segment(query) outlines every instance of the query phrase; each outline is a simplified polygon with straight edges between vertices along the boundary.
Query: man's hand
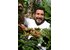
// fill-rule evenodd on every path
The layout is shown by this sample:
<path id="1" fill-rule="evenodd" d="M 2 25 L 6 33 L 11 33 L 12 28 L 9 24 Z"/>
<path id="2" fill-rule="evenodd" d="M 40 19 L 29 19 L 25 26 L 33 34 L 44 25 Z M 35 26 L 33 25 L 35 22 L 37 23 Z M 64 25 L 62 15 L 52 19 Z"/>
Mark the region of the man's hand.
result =
<path id="1" fill-rule="evenodd" d="M 17 25 L 23 29 L 21 30 L 25 30 L 26 28 L 27 27 L 23 25 L 25 24 L 19 24 Z"/>

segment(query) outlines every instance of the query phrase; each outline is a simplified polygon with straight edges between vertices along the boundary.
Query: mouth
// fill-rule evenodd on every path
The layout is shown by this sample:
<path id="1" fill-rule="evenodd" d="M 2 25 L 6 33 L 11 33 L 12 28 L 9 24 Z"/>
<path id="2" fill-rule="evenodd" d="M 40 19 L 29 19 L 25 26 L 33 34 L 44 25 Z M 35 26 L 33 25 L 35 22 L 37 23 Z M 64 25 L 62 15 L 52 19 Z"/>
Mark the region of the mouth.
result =
<path id="1" fill-rule="evenodd" d="M 42 18 L 35 18 L 38 20 L 42 20 Z"/>
<path id="2" fill-rule="evenodd" d="M 37 18 L 36 21 L 37 23 L 41 23 L 42 21 L 42 19 L 41 18 Z"/>

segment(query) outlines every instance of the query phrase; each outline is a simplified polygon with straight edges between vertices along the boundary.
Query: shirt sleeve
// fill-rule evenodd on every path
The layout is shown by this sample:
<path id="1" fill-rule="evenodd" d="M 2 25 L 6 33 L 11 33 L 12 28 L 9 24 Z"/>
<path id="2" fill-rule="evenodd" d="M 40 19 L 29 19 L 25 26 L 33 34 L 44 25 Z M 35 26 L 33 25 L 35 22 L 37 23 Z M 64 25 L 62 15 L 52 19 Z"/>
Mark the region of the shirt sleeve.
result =
<path id="1" fill-rule="evenodd" d="M 25 20 L 24 19 L 24 24 L 27 28 L 28 26 L 28 18 L 24 18 Z"/>

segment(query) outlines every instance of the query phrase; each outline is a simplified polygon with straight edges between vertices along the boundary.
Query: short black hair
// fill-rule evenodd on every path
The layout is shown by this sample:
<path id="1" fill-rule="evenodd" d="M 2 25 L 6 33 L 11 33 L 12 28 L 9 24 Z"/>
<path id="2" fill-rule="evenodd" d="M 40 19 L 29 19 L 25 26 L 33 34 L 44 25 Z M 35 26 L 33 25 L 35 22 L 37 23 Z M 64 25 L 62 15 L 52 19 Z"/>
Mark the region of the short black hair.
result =
<path id="1" fill-rule="evenodd" d="M 36 8 L 35 8 L 33 13 L 36 13 L 37 10 L 43 10 L 45 14 L 45 9 L 42 7 L 38 7 Z"/>

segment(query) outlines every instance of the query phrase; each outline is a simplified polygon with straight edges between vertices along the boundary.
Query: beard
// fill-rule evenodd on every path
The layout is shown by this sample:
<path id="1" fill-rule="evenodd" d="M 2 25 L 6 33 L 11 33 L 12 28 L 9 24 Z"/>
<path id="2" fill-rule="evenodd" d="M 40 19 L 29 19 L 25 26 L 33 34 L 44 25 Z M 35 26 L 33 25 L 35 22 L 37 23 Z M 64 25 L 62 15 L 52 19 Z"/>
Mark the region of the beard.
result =
<path id="1" fill-rule="evenodd" d="M 37 25 L 41 25 L 44 21 L 44 19 L 42 18 L 36 18 L 35 21 Z"/>

